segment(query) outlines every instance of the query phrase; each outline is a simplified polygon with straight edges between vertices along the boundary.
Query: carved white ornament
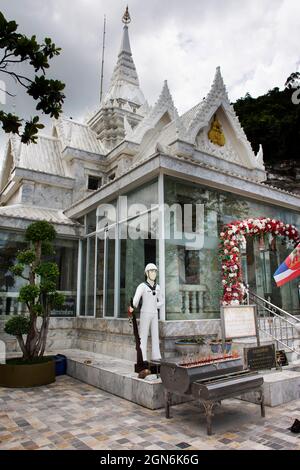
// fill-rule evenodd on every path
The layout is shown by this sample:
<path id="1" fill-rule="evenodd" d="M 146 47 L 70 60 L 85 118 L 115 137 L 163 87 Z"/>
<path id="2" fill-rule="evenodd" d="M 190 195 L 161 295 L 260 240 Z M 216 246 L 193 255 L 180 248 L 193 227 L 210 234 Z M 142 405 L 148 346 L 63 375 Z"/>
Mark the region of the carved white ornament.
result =
<path id="1" fill-rule="evenodd" d="M 228 138 L 227 137 L 224 146 L 219 146 L 211 142 L 208 137 L 208 129 L 206 128 L 199 133 L 196 139 L 196 145 L 197 149 L 209 154 L 213 155 L 231 162 L 240 164 L 241 160 L 239 156 L 232 146 Z"/>

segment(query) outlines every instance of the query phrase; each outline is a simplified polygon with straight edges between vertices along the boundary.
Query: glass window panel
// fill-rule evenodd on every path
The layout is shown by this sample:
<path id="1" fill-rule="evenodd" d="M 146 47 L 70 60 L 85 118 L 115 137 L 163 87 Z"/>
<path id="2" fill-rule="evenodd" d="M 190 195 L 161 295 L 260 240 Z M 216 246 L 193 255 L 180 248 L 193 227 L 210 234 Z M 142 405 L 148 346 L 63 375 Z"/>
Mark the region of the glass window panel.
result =
<path id="1" fill-rule="evenodd" d="M 145 206 L 145 210 L 150 209 L 152 204 L 153 205 L 158 203 L 158 183 L 157 179 L 152 182 L 144 185 L 126 194 L 127 198 L 127 204 L 128 210 L 130 205 L 135 204 L 141 204 Z M 127 214 L 123 212 L 120 215 L 121 220 L 127 218 Z"/>
<path id="2" fill-rule="evenodd" d="M 26 284 L 26 280 L 12 274 L 8 268 L 16 263 L 16 255 L 18 251 L 28 248 L 29 244 L 25 239 L 23 234 L 4 231 L 0 233 L 0 315 L 5 315 L 21 313 L 25 313 L 27 310 L 26 305 L 18 303 L 17 299 L 20 288 Z M 52 310 L 51 316 L 75 316 L 76 312 L 77 269 L 78 240 L 56 239 L 54 243 L 55 254 L 43 257 L 45 261 L 53 261 L 57 263 L 60 273 L 57 284 L 57 290 L 62 292 L 66 297 L 65 302 L 60 310 Z"/>
<path id="3" fill-rule="evenodd" d="M 15 276 L 11 273 L 9 268 L 16 263 L 16 256 L 18 251 L 27 248 L 29 244 L 24 240 L 24 235 L 13 232 L 5 231 L 1 231 L 0 234 L 0 318 L 4 316 L 13 315 L 26 312 L 27 310 L 25 304 L 20 304 L 17 300 L 19 289 L 26 284 L 25 280 L 17 276 Z"/>
<path id="4" fill-rule="evenodd" d="M 104 263 L 104 232 L 100 233 L 102 234 L 97 234 L 97 261 L 96 259 L 97 264 L 96 289 L 96 317 L 103 317 L 103 285 Z"/>
<path id="5" fill-rule="evenodd" d="M 55 254 L 49 258 L 57 263 L 60 273 L 57 284 L 57 290 L 61 292 L 65 295 L 65 300 L 64 305 L 59 309 L 51 310 L 51 316 L 76 316 L 77 282 L 78 244 L 78 240 L 56 239 L 54 242 L 54 246 Z"/>
<path id="6" fill-rule="evenodd" d="M 86 305 L 86 276 L 87 248 L 87 239 L 83 239 L 81 242 L 82 246 L 81 250 L 81 278 L 80 299 L 80 316 L 84 316 L 85 315 Z"/>
<path id="7" fill-rule="evenodd" d="M 120 240 L 121 245 L 120 252 L 120 317 L 125 318 L 127 315 L 127 310 L 131 297 L 133 297 L 137 286 L 145 280 L 144 270 L 146 265 L 151 262 L 156 264 L 159 268 L 158 259 L 158 210 L 133 219 L 120 225 L 120 231 L 124 238 Z M 141 237 L 129 236 L 135 234 L 136 229 L 141 229 L 138 233 Z"/>
<path id="8" fill-rule="evenodd" d="M 117 215 L 116 208 L 117 204 L 116 200 L 102 204 L 99 205 L 96 211 L 97 230 L 98 232 L 113 224 L 115 224 L 117 220 Z"/>
<path id="9" fill-rule="evenodd" d="M 166 309 L 167 319 L 219 318 L 220 300 L 222 294 L 221 283 L 221 269 L 218 253 L 219 235 L 224 224 L 252 217 L 267 217 L 279 219 L 286 223 L 294 224 L 300 230 L 300 214 L 294 211 L 238 196 L 232 193 L 211 189 L 204 186 L 173 178 L 165 177 L 165 203 L 171 205 L 176 203 L 183 207 L 184 204 L 204 204 L 203 228 L 204 232 L 204 242 L 201 248 L 193 252 L 189 252 L 187 243 L 184 238 L 184 234 L 180 233 L 181 225 L 175 225 L 180 235 L 174 236 L 174 218 L 165 217 L 165 230 L 167 235 L 165 243 L 166 271 Z M 259 250 L 259 243 L 252 238 L 247 236 L 247 247 L 242 259 L 242 266 L 244 279 L 254 291 L 290 312 L 300 313 L 298 281 L 294 280 L 279 289 L 276 285 L 273 278 L 273 274 L 279 265 L 291 251 L 291 247 L 281 246 L 281 241 L 277 238 L 277 252 L 271 250 L 268 242 L 264 250 Z M 192 216 L 192 227 L 194 231 L 195 224 L 193 211 Z"/>
<path id="10" fill-rule="evenodd" d="M 87 257 L 86 262 L 87 260 L 86 267 L 86 305 L 85 312 L 86 316 L 94 316 L 94 292 L 95 270 L 95 237 L 89 237 L 87 240 Z"/>
<path id="11" fill-rule="evenodd" d="M 86 217 L 86 234 L 92 233 L 96 231 L 96 209 L 87 214 Z"/>
<path id="12" fill-rule="evenodd" d="M 114 294 L 115 288 L 114 284 L 115 262 L 115 240 L 114 231 L 108 231 L 105 241 L 105 312 L 105 316 L 110 317 L 114 317 Z"/>

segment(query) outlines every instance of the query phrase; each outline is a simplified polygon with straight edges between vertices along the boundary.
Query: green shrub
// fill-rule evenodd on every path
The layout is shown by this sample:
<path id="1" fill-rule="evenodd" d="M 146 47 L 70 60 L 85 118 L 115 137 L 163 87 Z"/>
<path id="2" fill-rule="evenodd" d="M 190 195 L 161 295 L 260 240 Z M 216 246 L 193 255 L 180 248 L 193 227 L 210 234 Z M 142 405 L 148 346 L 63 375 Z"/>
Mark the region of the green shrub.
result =
<path id="1" fill-rule="evenodd" d="M 20 303 L 21 302 L 27 303 L 30 302 L 34 302 L 35 300 L 38 296 L 40 292 L 40 290 L 38 286 L 34 285 L 25 285 L 20 288 L 19 297 L 18 299 Z"/>
<path id="2" fill-rule="evenodd" d="M 8 334 L 16 336 L 21 335 L 27 334 L 29 330 L 29 326 L 30 322 L 29 318 L 24 315 L 18 315 L 10 318 L 6 323 L 4 329 L 4 331 Z"/>
<path id="3" fill-rule="evenodd" d="M 33 223 L 29 225 L 25 233 L 25 236 L 26 240 L 33 241 L 33 242 L 42 241 L 52 241 L 54 240 L 56 236 L 56 232 L 53 226 L 46 221 L 39 221 Z"/>
<path id="4" fill-rule="evenodd" d="M 18 301 L 26 304 L 29 312 L 28 317 L 22 316 L 18 316 L 10 318 L 5 326 L 5 331 L 9 334 L 16 335 L 24 360 L 31 360 L 43 356 L 45 349 L 51 311 L 54 308 L 62 306 L 65 299 L 64 295 L 56 291 L 57 282 L 59 275 L 59 270 L 56 262 L 43 261 L 43 256 L 47 254 L 53 253 L 53 248 L 52 243 L 56 235 L 54 227 L 46 221 L 39 221 L 29 225 L 26 231 L 25 237 L 30 243 L 30 249 L 26 249 L 17 253 L 18 264 L 10 268 L 11 272 L 27 280 L 27 284 L 21 287 L 19 293 Z M 37 320 L 40 316 L 41 322 L 37 327 Z M 23 339 L 23 335 L 27 335 L 28 342 Z M 26 268 L 26 277 L 22 274 Z"/>

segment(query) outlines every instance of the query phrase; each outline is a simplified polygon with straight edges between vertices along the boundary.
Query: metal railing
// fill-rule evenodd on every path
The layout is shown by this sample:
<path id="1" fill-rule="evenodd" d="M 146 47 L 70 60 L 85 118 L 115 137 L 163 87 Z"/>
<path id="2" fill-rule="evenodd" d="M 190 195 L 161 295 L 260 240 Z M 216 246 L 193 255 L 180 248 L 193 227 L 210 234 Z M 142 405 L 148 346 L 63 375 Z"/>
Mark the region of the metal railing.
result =
<path id="1" fill-rule="evenodd" d="M 253 303 L 257 305 L 258 321 L 258 325 L 262 333 L 273 339 L 276 343 L 277 349 L 279 349 L 279 345 L 288 350 L 295 353 L 300 356 L 300 348 L 295 347 L 295 343 L 300 343 L 299 339 L 300 329 L 300 319 L 253 292 L 247 289 L 248 303 Z"/>

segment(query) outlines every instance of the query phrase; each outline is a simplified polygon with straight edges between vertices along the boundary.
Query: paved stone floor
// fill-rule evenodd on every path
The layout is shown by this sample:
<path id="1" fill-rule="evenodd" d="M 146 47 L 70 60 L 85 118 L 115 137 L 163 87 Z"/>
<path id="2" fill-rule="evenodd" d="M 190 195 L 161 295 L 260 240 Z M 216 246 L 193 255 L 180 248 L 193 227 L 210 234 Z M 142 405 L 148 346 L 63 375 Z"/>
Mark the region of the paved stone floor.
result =
<path id="1" fill-rule="evenodd" d="M 46 386 L 33 389 L 10 389 L 0 388 L 0 449 L 120 449 L 171 449 L 186 449 L 190 450 L 213 449 L 289 449 L 300 450 L 300 435 L 293 434 L 287 429 L 296 417 L 300 418 L 300 399 L 275 408 L 266 407 L 266 419 L 261 419 L 259 406 L 234 399 L 225 401 L 216 410 L 213 422 L 214 436 L 206 436 L 204 414 L 195 402 L 178 405 L 172 408 L 173 419 L 165 420 L 163 409 L 152 411 L 66 376 L 57 377 L 56 383 Z"/>

